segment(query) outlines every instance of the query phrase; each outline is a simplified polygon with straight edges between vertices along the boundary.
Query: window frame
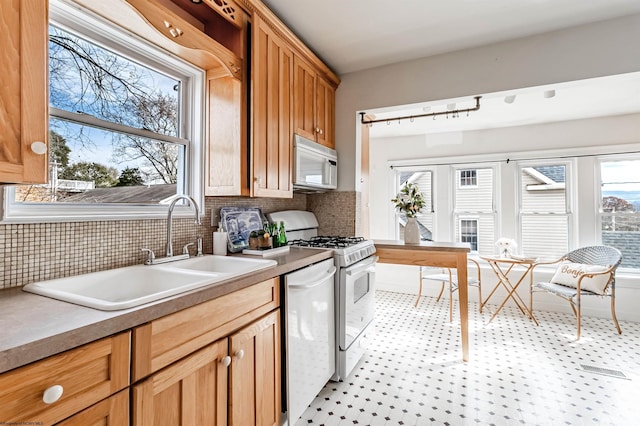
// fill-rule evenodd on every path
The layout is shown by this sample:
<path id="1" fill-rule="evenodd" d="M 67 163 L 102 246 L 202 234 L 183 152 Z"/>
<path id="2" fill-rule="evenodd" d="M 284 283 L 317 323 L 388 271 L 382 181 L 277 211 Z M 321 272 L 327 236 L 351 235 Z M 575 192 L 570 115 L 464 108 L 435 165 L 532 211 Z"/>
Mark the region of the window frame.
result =
<path id="1" fill-rule="evenodd" d="M 573 204 L 571 209 L 573 213 L 570 228 L 569 251 L 581 247 L 602 244 L 600 215 L 598 210 L 601 204 L 600 175 L 599 160 L 606 161 L 640 159 L 640 142 L 592 146 L 580 146 L 519 152 L 516 158 L 510 158 L 504 153 L 450 156 L 431 158 L 412 158 L 386 161 L 392 170 L 401 167 L 414 169 L 425 168 L 433 169 L 435 218 L 435 240 L 446 241 L 456 241 L 458 232 L 456 228 L 455 199 L 456 176 L 453 168 L 479 168 L 493 166 L 496 174 L 494 179 L 495 225 L 495 240 L 501 236 L 513 238 L 520 242 L 518 215 L 519 202 L 517 196 L 518 162 L 537 164 L 544 162 L 556 163 L 568 159 L 573 165 L 569 175 L 570 182 L 567 190 L 571 195 Z M 617 270 L 619 276 L 640 281 L 640 269 L 621 267 Z M 540 265 L 536 270 L 551 272 L 556 269 L 555 265 Z M 391 191 L 394 181 L 389 174 L 389 190 Z M 389 192 L 389 197 L 384 199 L 384 209 L 388 204 L 388 198 L 394 196 Z M 380 238 L 392 238 L 391 233 Z M 388 223 L 393 225 L 394 216 Z M 382 208 L 382 203 L 373 205 Z"/>
<path id="2" fill-rule="evenodd" d="M 400 167 L 393 167 L 393 196 L 395 197 L 399 190 L 400 184 L 400 175 L 404 172 L 412 172 L 416 173 L 420 172 L 425 173 L 430 173 L 431 177 L 431 187 L 429 188 L 431 196 L 429 203 L 431 209 L 423 209 L 420 215 L 431 216 L 432 227 L 431 231 L 433 240 L 436 240 L 436 224 L 435 203 L 436 197 L 435 190 L 436 186 L 435 181 L 436 177 L 436 173 L 434 168 L 426 166 L 410 167 L 398 166 Z M 394 231 L 395 239 L 400 239 L 400 228 L 399 217 L 400 213 L 392 205 L 394 224 Z M 419 191 L 424 194 L 423 190 Z"/>
<path id="3" fill-rule="evenodd" d="M 531 160 L 520 160 L 516 162 L 516 167 L 517 183 L 516 194 L 517 222 L 516 227 L 517 242 L 519 247 L 523 248 L 523 216 L 566 216 L 567 220 L 567 246 L 566 250 L 569 251 L 576 246 L 576 231 L 574 228 L 574 207 L 576 203 L 576 194 L 574 190 L 574 182 L 576 178 L 574 174 L 577 167 L 576 161 L 577 155 L 571 158 L 557 159 Z M 523 169 L 529 168 L 539 167 L 561 165 L 565 166 L 565 213 L 557 213 L 549 212 L 545 213 L 537 212 L 523 212 L 523 199 L 522 188 L 523 184 L 522 177 Z"/>
<path id="4" fill-rule="evenodd" d="M 204 170 L 204 122 L 206 73 L 176 56 L 112 23 L 88 11 L 79 9 L 59 0 L 51 0 L 49 7 L 49 22 L 61 28 L 87 37 L 125 57 L 171 75 L 178 75 L 187 82 L 181 89 L 182 118 L 179 123 L 180 135 L 179 141 L 189 141 L 186 146 L 184 167 L 179 178 L 177 194 L 187 194 L 192 196 L 200 206 L 204 206 L 203 174 Z M 2 219 L 0 223 L 30 223 L 76 221 L 141 219 L 166 217 L 167 206 L 160 204 L 108 204 L 20 203 L 15 201 L 15 186 L 6 186 L 2 195 Z M 173 215 L 185 217 L 193 215 L 188 205 L 177 205 Z M 54 118 L 57 110 L 52 108 L 49 117 Z M 165 138 L 151 138 L 155 140 L 160 140 Z"/>
<path id="5" fill-rule="evenodd" d="M 602 163 L 622 161 L 640 161 L 640 152 L 636 153 L 630 154 L 621 154 L 601 155 L 596 157 L 595 166 L 595 183 L 594 187 L 596 188 L 595 200 L 596 204 L 595 208 L 596 214 L 596 237 L 598 244 L 603 244 L 602 231 L 602 220 L 604 216 L 610 216 L 613 214 L 604 212 L 602 202 L 603 197 L 602 192 L 602 178 L 601 173 L 602 167 Z M 627 273 L 636 274 L 640 274 L 640 268 L 636 268 L 619 266 L 618 271 Z M 635 214 L 640 216 L 640 211 Z"/>
<path id="6" fill-rule="evenodd" d="M 499 238 L 500 213 L 497 207 L 500 202 L 499 196 L 500 170 L 499 163 L 492 161 L 488 161 L 470 164 L 465 162 L 453 163 L 449 165 L 451 179 L 454 179 L 458 184 L 451 186 L 451 199 L 450 218 L 451 234 L 456 242 L 461 242 L 461 233 L 460 220 L 476 220 L 478 232 L 478 250 L 472 250 L 472 254 L 478 254 L 480 246 L 480 224 L 482 217 L 488 216 L 492 218 L 494 236 L 494 240 Z M 490 211 L 479 211 L 459 210 L 456 204 L 456 190 L 464 191 L 479 188 L 478 183 L 478 169 L 492 169 L 492 205 Z M 476 185 L 473 185 L 460 187 L 460 172 L 464 170 L 474 170 L 476 175 Z M 493 252 L 494 247 L 492 242 L 491 248 L 485 246 L 488 255 L 489 251 Z"/>

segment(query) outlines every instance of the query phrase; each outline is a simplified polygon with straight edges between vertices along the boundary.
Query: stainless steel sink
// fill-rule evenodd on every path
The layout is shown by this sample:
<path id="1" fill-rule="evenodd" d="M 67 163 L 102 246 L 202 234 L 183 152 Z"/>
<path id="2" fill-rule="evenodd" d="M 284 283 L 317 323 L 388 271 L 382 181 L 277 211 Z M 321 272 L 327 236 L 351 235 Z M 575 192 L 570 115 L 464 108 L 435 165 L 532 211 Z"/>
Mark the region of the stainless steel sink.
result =
<path id="1" fill-rule="evenodd" d="M 237 258 L 221 256 L 203 256 L 155 266 L 138 265 L 28 284 L 22 288 L 25 291 L 92 308 L 109 311 L 130 308 L 171 296 L 200 287 L 212 284 L 277 264 L 274 260 Z"/>

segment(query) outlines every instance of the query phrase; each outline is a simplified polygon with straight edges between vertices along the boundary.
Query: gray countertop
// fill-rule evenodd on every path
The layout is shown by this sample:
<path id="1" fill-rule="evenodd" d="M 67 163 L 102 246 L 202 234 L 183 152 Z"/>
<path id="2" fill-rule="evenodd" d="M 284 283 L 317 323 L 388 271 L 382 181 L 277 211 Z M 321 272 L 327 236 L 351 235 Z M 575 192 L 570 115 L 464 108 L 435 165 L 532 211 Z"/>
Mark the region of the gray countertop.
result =
<path id="1" fill-rule="evenodd" d="M 158 318 L 252 285 L 271 278 L 282 275 L 333 256 L 331 250 L 314 249 L 291 247 L 289 252 L 281 255 L 268 257 L 277 261 L 278 265 L 207 286 L 134 308 L 116 311 L 101 311 L 25 292 L 19 287 L 0 291 L 0 373 L 7 371 L 90 342 L 137 326 Z"/>

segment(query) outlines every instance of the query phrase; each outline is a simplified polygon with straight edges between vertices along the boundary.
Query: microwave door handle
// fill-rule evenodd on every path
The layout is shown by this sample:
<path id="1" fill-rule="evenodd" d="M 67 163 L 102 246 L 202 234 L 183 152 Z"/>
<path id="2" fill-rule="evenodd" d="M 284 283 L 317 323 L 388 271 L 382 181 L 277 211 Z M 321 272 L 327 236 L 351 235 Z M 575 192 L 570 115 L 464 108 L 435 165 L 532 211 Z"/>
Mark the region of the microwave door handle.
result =
<path id="1" fill-rule="evenodd" d="M 347 270 L 346 273 L 348 276 L 359 273 L 365 270 L 371 273 L 374 269 L 375 264 L 379 258 L 378 256 L 371 256 L 371 257 L 367 259 L 366 263 L 362 264 L 363 265 L 358 265 L 352 269 Z"/>
<path id="2" fill-rule="evenodd" d="M 315 287 L 323 283 L 334 275 L 337 269 L 334 265 L 329 271 L 320 278 L 308 283 L 303 281 L 298 284 L 293 284 L 289 283 L 287 288 L 294 290 L 303 289 L 307 289 Z"/>

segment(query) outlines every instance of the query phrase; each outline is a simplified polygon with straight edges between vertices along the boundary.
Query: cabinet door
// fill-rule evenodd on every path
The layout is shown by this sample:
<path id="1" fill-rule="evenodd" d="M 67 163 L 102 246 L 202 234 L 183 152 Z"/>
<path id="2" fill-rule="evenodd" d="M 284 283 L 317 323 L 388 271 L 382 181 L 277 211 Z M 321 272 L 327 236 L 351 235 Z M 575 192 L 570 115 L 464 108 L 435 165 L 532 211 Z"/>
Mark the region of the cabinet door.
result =
<path id="1" fill-rule="evenodd" d="M 322 78 L 317 76 L 316 89 L 316 121 L 317 125 L 316 134 L 316 138 L 317 142 L 333 149 L 335 146 L 334 130 L 335 126 L 334 122 L 335 118 L 335 90 L 332 85 Z"/>
<path id="2" fill-rule="evenodd" d="M 132 417 L 134 426 L 163 426 L 227 425 L 227 392 L 229 359 L 227 355 L 228 339 L 223 339 L 208 346 L 156 373 L 133 387 Z"/>
<path id="3" fill-rule="evenodd" d="M 37 154 L 31 149 L 34 142 L 47 143 L 48 115 L 47 101 L 48 15 L 47 2 L 40 0 L 1 0 L 0 5 L 0 30 L 3 34 L 0 54 L 0 125 L 0 183 L 47 183 L 48 157 L 45 153 Z"/>
<path id="4" fill-rule="evenodd" d="M 226 336 L 243 326 L 250 323 L 277 308 L 280 304 L 279 285 L 279 278 L 276 277 L 230 293 L 136 327 L 133 332 L 133 350 L 132 373 L 134 383 L 163 368 Z"/>
<path id="5" fill-rule="evenodd" d="M 260 197 L 285 197 L 289 198 L 293 196 L 292 179 L 292 146 L 291 93 L 292 53 L 283 40 L 264 23 L 257 15 L 254 20 L 253 59 L 253 122 L 252 153 L 253 195 Z"/>
<path id="6" fill-rule="evenodd" d="M 57 426 L 86 426 L 91 425 L 116 426 L 127 425 L 129 422 L 129 390 L 126 389 L 113 396 L 102 401 L 79 413 L 62 422 L 57 424 Z"/>
<path id="7" fill-rule="evenodd" d="M 251 425 L 280 426 L 281 399 L 280 376 L 280 324 L 279 311 L 274 311 L 230 337 L 230 343 L 232 360 L 230 378 L 230 407 L 229 425 L 234 426 L 247 426 Z"/>
<path id="8" fill-rule="evenodd" d="M 245 112 L 244 98 L 245 92 L 241 82 L 230 76 L 220 76 L 213 72 L 207 72 L 207 100 L 205 182 L 205 196 L 226 196 L 249 195 L 247 179 L 246 140 L 246 121 L 243 117 Z"/>
<path id="9" fill-rule="evenodd" d="M 294 87 L 293 91 L 294 119 L 294 132 L 311 140 L 316 140 L 316 129 L 317 127 L 315 111 L 316 72 L 311 66 L 300 58 L 296 56 L 294 58 Z"/>

